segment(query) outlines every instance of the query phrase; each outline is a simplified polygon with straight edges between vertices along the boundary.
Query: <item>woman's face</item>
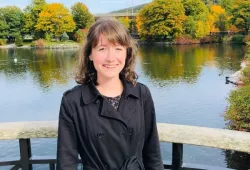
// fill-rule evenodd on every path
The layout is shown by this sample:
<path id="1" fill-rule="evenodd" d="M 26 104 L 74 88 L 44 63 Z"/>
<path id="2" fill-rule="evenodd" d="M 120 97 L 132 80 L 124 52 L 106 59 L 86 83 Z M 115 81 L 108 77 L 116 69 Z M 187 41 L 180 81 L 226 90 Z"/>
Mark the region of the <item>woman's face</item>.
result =
<path id="1" fill-rule="evenodd" d="M 116 44 L 114 45 L 110 43 L 105 35 L 101 35 L 99 38 L 99 41 L 96 47 L 92 48 L 92 51 L 90 56 L 89 56 L 91 61 L 93 61 L 94 66 L 97 72 L 97 79 L 100 80 L 106 80 L 114 78 L 118 78 L 119 80 L 119 74 L 124 67 L 127 53 L 126 47 L 119 45 L 121 44 Z"/>

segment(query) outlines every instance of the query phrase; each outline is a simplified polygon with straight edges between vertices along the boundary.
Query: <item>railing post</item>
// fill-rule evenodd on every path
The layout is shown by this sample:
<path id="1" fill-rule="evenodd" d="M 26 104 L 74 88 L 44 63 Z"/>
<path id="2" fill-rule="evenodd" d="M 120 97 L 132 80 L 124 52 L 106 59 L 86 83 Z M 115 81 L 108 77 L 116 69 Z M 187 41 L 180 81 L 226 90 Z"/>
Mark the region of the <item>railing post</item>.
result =
<path id="1" fill-rule="evenodd" d="M 49 164 L 50 170 L 55 170 L 55 164 L 54 163 L 51 163 Z"/>
<path id="2" fill-rule="evenodd" d="M 181 170 L 181 169 L 183 162 L 183 144 L 175 143 L 173 143 L 172 146 L 172 169 L 175 170 Z"/>
<path id="3" fill-rule="evenodd" d="M 32 164 L 29 164 L 30 159 L 32 155 L 31 150 L 31 146 L 30 139 L 19 139 L 20 152 L 20 156 L 21 160 L 20 158 L 22 169 L 23 170 L 32 170 L 33 168 L 32 169 Z"/>

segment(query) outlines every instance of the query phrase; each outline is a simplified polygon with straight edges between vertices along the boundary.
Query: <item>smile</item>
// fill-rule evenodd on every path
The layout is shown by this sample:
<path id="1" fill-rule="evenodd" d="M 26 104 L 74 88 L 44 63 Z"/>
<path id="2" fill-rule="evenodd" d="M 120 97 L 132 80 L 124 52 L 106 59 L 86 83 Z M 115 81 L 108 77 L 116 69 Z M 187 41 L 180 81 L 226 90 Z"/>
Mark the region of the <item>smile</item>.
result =
<path id="1" fill-rule="evenodd" d="M 104 67 L 109 68 L 114 68 L 118 65 L 103 65 Z"/>

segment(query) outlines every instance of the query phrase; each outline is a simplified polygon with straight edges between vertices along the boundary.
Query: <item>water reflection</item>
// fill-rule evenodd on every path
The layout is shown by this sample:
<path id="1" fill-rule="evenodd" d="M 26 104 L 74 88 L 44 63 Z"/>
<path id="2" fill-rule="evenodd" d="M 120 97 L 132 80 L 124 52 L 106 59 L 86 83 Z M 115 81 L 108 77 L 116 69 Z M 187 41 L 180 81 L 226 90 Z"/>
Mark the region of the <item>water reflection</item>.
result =
<path id="1" fill-rule="evenodd" d="M 136 69 L 139 74 L 141 82 L 147 84 L 150 88 L 155 102 L 158 121 L 164 122 L 221 128 L 224 128 L 225 121 L 221 115 L 225 109 L 227 104 L 225 98 L 233 87 L 230 85 L 224 85 L 225 77 L 240 69 L 240 61 L 244 55 L 245 47 L 234 45 L 224 45 L 215 44 L 211 45 L 173 46 L 149 46 L 141 45 L 138 56 Z M 75 85 L 71 73 L 74 67 L 74 57 L 77 50 L 41 50 L 19 49 L 0 49 L 0 86 L 2 99 L 0 97 L 0 122 L 17 121 L 22 121 L 57 120 L 59 107 L 61 96 L 65 90 L 71 88 Z M 242 169 L 242 165 L 248 165 L 249 159 L 249 155 L 244 154 L 242 155 L 236 152 L 222 151 L 219 149 L 206 149 L 199 147 L 186 147 L 186 161 L 192 163 L 201 163 L 229 167 L 229 168 Z M 48 142 L 42 140 L 38 140 L 36 154 L 41 155 L 44 150 L 41 144 L 51 151 L 51 155 L 54 155 L 55 145 L 47 146 Z M 168 161 L 170 151 L 166 147 L 162 147 L 164 155 L 164 159 Z M 10 148 L 6 154 L 0 152 L 0 158 L 5 157 L 11 153 L 17 153 Z M 5 148 L 5 144 L 0 140 L 0 147 Z"/>
<path id="2" fill-rule="evenodd" d="M 244 55 L 244 46 L 234 46 L 236 45 L 228 46 L 219 44 L 217 45 L 199 45 L 177 46 L 154 46 L 142 45 L 139 52 L 140 62 L 144 74 L 150 78 L 154 83 L 162 85 L 163 81 L 167 84 L 181 82 L 192 83 L 192 84 L 196 82 L 204 66 L 217 67 L 220 69 L 221 75 L 224 73 L 224 70 L 238 70 L 240 58 Z"/>
<path id="3" fill-rule="evenodd" d="M 0 66 L 0 73 L 3 72 L 8 79 L 25 79 L 25 76 L 32 76 L 33 81 L 38 85 L 44 90 L 50 89 L 53 84 L 60 85 L 66 84 L 72 76 L 71 72 L 71 68 L 73 68 L 74 62 L 73 58 L 76 52 L 75 50 L 47 50 L 39 49 L 35 50 L 25 49 L 7 49 L 0 52 L 1 65 Z"/>
<path id="4" fill-rule="evenodd" d="M 227 165 L 227 168 L 242 170 L 247 170 L 247 169 L 249 170 L 250 168 L 250 154 L 248 154 L 240 152 L 234 151 L 225 150 L 223 151 L 225 155 L 225 161 Z"/>

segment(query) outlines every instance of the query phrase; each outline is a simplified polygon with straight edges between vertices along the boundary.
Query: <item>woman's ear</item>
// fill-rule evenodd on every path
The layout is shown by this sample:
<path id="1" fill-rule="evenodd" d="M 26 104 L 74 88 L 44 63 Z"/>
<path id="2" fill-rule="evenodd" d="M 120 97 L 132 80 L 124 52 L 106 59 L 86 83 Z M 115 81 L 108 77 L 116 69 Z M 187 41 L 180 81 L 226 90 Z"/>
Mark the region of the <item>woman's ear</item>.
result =
<path id="1" fill-rule="evenodd" d="M 91 61 L 93 60 L 91 54 L 89 57 L 90 62 Z"/>

